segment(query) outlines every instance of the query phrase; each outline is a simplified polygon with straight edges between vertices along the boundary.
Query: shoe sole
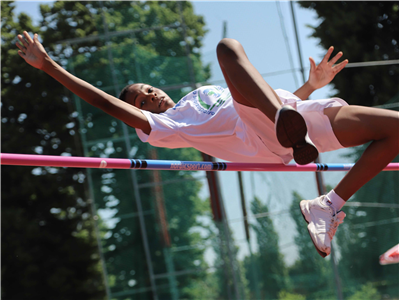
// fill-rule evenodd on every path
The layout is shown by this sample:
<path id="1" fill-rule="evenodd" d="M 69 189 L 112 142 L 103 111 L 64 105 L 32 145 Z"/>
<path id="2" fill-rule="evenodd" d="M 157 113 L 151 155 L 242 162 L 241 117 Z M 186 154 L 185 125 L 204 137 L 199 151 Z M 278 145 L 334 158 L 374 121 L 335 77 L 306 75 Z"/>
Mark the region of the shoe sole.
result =
<path id="1" fill-rule="evenodd" d="M 319 247 L 317 247 L 309 230 L 307 226 L 308 233 L 313 243 L 315 248 L 321 257 L 322 256 L 324 258 L 328 255 L 317 248 Z M 306 218 L 304 213 L 303 212 L 301 202 L 305 200 L 302 200 L 299 205 L 302 215 L 306 223 L 309 224 L 309 223 Z"/>
<path id="2" fill-rule="evenodd" d="M 276 130 L 277 138 L 279 142 L 283 147 L 288 148 L 293 148 L 293 155 L 296 162 L 301 165 L 305 165 L 313 162 L 317 158 L 319 154 L 317 149 L 308 136 L 308 132 L 305 120 L 303 118 L 296 110 L 286 107 L 281 108 L 276 126 Z"/>

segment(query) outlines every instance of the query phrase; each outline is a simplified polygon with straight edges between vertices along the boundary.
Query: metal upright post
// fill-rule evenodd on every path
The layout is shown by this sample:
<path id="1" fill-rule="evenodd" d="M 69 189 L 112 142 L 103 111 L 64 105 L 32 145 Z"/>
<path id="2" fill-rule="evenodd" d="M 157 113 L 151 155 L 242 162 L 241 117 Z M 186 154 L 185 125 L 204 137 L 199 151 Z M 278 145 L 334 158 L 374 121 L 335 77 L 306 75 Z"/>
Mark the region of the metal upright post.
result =
<path id="1" fill-rule="evenodd" d="M 240 170 L 238 173 L 239 186 L 240 190 L 240 194 L 242 209 L 244 222 L 244 226 L 246 237 L 246 239 L 250 254 L 250 261 L 252 277 L 254 282 L 256 299 L 261 299 L 258 280 L 258 276 L 254 263 L 252 248 L 250 241 L 250 233 L 249 228 L 248 217 L 246 209 L 246 202 L 245 198 L 244 187 L 242 177 L 242 173 Z"/>
<path id="2" fill-rule="evenodd" d="M 227 21 L 223 21 L 223 29 L 222 38 L 227 38 Z"/>
<path id="3" fill-rule="evenodd" d="M 101 242 L 100 232 L 98 226 L 98 221 L 97 223 L 98 218 L 96 218 L 97 211 L 94 198 L 93 186 L 92 175 L 92 169 L 88 168 L 87 170 L 86 168 L 88 181 L 90 202 L 91 213 L 93 217 L 96 239 L 101 262 L 101 266 L 103 271 L 105 290 L 107 299 L 110 300 L 111 298 L 111 292 L 108 280 L 108 274 L 106 266 L 104 254 L 102 249 Z M 84 122 L 82 116 L 82 109 L 79 101 L 77 96 L 73 95 L 75 99 L 76 107 L 79 114 L 79 128 L 82 133 L 81 135 L 83 147 L 83 152 L 85 157 L 88 156 L 86 136 L 82 131 Z M 72 74 L 75 74 L 73 63 L 70 66 Z M 70 46 L 69 42 L 67 46 Z"/>
<path id="4" fill-rule="evenodd" d="M 234 262 L 232 256 L 229 251 L 229 255 L 231 258 L 232 267 L 233 273 L 233 277 L 235 285 L 236 292 L 236 296 L 239 297 L 239 290 L 237 285 L 237 281 L 235 277 L 234 264 Z M 225 20 L 223 23 L 223 29 L 222 38 L 227 38 L 227 23 Z M 248 223 L 246 218 L 244 218 L 246 235 L 247 237 L 247 241 L 249 241 L 249 232 Z M 241 195 L 241 201 L 244 201 L 244 205 L 243 212 L 246 216 L 245 202 L 245 198 L 243 198 L 243 191 L 242 186 L 241 184 L 240 188 L 242 192 Z M 228 240 L 228 250 L 230 250 L 230 241 L 229 243 L 230 232 L 226 232 Z M 226 225 L 225 226 L 229 229 L 227 222 L 227 217 L 223 217 L 223 221 Z M 242 172 L 238 172 L 239 180 L 241 180 L 241 173 Z M 220 195 L 221 203 L 223 200 Z M 220 194 L 219 187 L 217 191 Z M 225 211 L 221 212 L 225 214 Z M 223 203 L 221 205 L 223 208 Z M 241 181 L 239 182 L 242 183 Z M 251 254 L 252 256 L 252 251 Z"/>
<path id="5" fill-rule="evenodd" d="M 226 244 L 227 251 L 227 255 L 229 259 L 230 263 L 230 268 L 232 271 L 232 278 L 234 286 L 235 296 L 236 299 L 241 299 L 238 279 L 235 271 L 239 272 L 239 267 L 235 263 L 235 258 L 232 251 L 232 247 L 233 247 L 225 209 L 224 206 L 222 196 L 220 190 L 220 185 L 218 176 L 217 172 L 211 172 L 207 171 L 208 184 L 209 186 L 212 204 L 212 208 L 214 213 L 215 221 L 218 221 L 217 224 L 222 226 L 217 226 L 224 236 Z M 211 156 L 204 153 L 202 153 L 203 161 L 215 161 L 214 157 Z M 221 250 L 224 250 L 223 243 L 221 246 Z"/>
<path id="6" fill-rule="evenodd" d="M 136 174 L 136 170 L 130 170 L 134 192 L 138 213 L 140 228 L 142 236 L 145 254 L 147 264 L 149 272 L 151 288 L 153 295 L 153 300 L 158 300 L 157 290 L 154 275 L 151 257 L 145 224 L 144 219 L 142 208 L 141 200 Z M 105 35 L 109 60 L 113 82 L 115 96 L 119 93 L 120 89 L 116 76 L 112 53 L 110 46 L 110 38 L 108 30 L 108 25 L 105 18 L 104 11 L 102 11 L 102 16 Z M 121 121 L 122 125 L 127 153 L 130 159 L 131 147 L 127 125 Z M 100 0 L 100 7 L 103 8 L 102 2 Z"/>
<path id="7" fill-rule="evenodd" d="M 342 288 L 335 259 L 335 253 L 331 244 L 331 261 L 333 269 L 335 281 L 336 289 L 337 296 L 339 300 L 343 300 Z M 297 30 L 295 14 L 293 5 L 293 1 L 291 1 L 290 6 L 292 14 L 293 21 L 297 47 L 299 57 L 300 65 L 300 69 L 302 77 L 303 83 L 306 82 L 301 52 L 299 40 Z M 326 191 L 322 174 L 320 172 L 316 172 L 316 178 L 319 194 L 322 195 L 326 193 Z M 320 163 L 319 157 L 315 161 L 316 163 Z"/>
<path id="8" fill-rule="evenodd" d="M 159 185 L 154 186 L 153 190 L 155 194 L 156 209 L 157 213 L 157 218 L 159 225 L 162 244 L 165 261 L 167 272 L 167 276 L 169 283 L 171 298 L 173 300 L 179 300 L 179 294 L 176 277 L 172 254 L 171 249 L 171 240 L 169 231 L 169 227 L 167 219 L 164 195 L 163 188 L 161 184 L 162 180 L 161 173 L 158 169 L 153 171 L 153 182 Z M 151 159 L 156 160 L 158 159 L 157 150 L 154 148 L 149 151 Z"/>
<path id="9" fill-rule="evenodd" d="M 187 33 L 182 10 L 182 6 L 180 1 L 177 2 L 179 13 L 181 21 L 181 27 L 183 32 L 183 36 L 185 45 L 185 49 L 187 58 L 188 72 L 189 70 L 190 85 L 192 89 L 196 89 L 196 85 L 195 74 L 193 64 L 190 55 L 190 51 L 187 39 Z"/>
<path id="10" fill-rule="evenodd" d="M 137 62 L 137 58 L 136 41 L 137 41 L 135 33 L 133 32 L 131 36 L 132 36 L 133 40 L 133 45 L 134 63 L 136 71 L 136 75 L 138 79 L 138 82 L 142 82 L 142 77 L 141 70 L 138 60 Z"/>

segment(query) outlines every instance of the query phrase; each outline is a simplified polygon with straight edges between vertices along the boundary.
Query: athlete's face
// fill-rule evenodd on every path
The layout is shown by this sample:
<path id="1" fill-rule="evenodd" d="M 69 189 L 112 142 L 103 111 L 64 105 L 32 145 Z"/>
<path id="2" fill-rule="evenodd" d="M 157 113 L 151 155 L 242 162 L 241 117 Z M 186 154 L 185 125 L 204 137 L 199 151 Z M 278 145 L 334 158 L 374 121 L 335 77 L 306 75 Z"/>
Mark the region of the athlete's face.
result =
<path id="1" fill-rule="evenodd" d="M 155 113 L 161 113 L 166 111 L 166 110 L 175 106 L 175 104 L 171 98 L 163 91 L 161 89 L 155 88 L 147 84 L 135 84 L 130 87 L 126 96 L 126 102 L 138 108 Z"/>

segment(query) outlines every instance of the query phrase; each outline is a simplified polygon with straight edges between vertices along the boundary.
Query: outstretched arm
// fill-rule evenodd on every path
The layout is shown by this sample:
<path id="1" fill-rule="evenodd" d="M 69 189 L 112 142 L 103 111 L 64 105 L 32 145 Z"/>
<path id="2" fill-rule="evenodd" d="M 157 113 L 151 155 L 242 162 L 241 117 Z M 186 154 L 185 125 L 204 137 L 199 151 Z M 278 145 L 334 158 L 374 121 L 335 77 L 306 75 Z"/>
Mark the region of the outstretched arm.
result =
<path id="1" fill-rule="evenodd" d="M 150 125 L 144 114 L 137 108 L 113 96 L 106 93 L 86 82 L 72 75 L 51 59 L 38 39 L 38 35 L 35 33 L 33 40 L 25 30 L 22 35 L 17 35 L 20 42 L 15 43 L 19 49 L 18 53 L 27 63 L 36 68 L 42 70 L 55 79 L 76 95 L 92 105 L 100 109 L 130 126 L 136 128 L 143 130 L 144 133 L 148 134 L 152 131 Z"/>
<path id="2" fill-rule="evenodd" d="M 323 87 L 332 81 L 336 74 L 337 74 L 347 65 L 348 61 L 347 59 L 336 65 L 333 65 L 342 57 L 343 53 L 341 52 L 337 53 L 329 62 L 329 60 L 334 48 L 331 46 L 328 50 L 325 56 L 318 66 L 316 66 L 315 61 L 310 56 L 310 67 L 309 78 L 307 82 L 294 93 L 298 97 L 303 100 L 307 100 L 312 93 L 316 90 Z"/>

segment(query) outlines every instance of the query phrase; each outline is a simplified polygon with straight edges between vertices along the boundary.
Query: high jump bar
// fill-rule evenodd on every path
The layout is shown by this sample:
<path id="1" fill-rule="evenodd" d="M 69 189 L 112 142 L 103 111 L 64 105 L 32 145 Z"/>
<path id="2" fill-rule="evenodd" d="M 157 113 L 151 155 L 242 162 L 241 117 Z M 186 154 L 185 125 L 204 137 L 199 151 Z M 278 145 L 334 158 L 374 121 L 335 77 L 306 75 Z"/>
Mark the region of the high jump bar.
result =
<path id="1" fill-rule="evenodd" d="M 247 163 L 219 162 L 195 161 L 154 160 L 142 159 L 99 158 L 87 157 L 60 156 L 40 155 L 22 154 L 0 153 L 1 165 L 54 167 L 98 168 L 115 169 L 131 169 L 154 170 L 174 170 L 197 171 L 254 171 L 289 172 L 311 172 L 334 171 L 347 171 L 351 169 L 354 164 L 329 164 L 313 163 L 305 165 L 289 164 Z M 399 171 L 399 163 L 390 163 L 382 170 L 387 171 Z"/>

